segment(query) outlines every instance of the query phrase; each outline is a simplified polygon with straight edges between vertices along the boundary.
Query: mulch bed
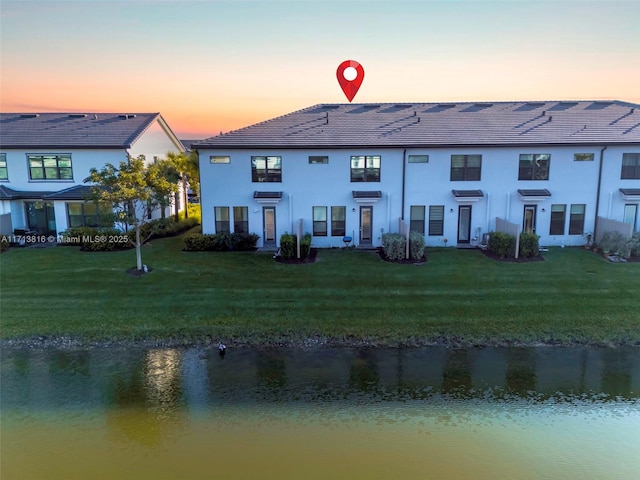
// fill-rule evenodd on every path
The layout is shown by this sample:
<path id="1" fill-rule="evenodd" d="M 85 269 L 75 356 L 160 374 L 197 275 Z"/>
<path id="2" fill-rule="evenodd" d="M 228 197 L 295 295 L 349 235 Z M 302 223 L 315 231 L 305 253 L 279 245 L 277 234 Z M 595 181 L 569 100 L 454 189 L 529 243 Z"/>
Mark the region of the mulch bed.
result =
<path id="1" fill-rule="evenodd" d="M 318 248 L 311 248 L 309 254 L 306 258 L 300 259 L 294 258 L 288 259 L 278 256 L 274 256 L 275 261 L 279 263 L 290 264 L 304 264 L 315 263 L 317 256 L 318 252 Z"/>
<path id="2" fill-rule="evenodd" d="M 416 260 L 410 259 L 396 260 L 392 260 L 388 259 L 382 247 L 378 247 L 377 251 L 381 259 L 387 262 L 392 263 L 398 264 L 415 265 L 424 265 L 427 261 L 426 255 L 421 258 L 423 259 Z"/>
<path id="3" fill-rule="evenodd" d="M 133 267 L 125 271 L 127 274 L 135 277 L 139 277 L 143 276 L 147 274 L 153 270 L 151 267 L 147 267 L 147 273 L 143 270 L 138 270 L 137 267 Z"/>
<path id="4" fill-rule="evenodd" d="M 494 260 L 502 262 L 517 263 L 524 263 L 544 261 L 545 260 L 543 256 L 539 254 L 539 255 L 532 257 L 507 258 L 501 258 L 494 253 L 488 250 L 484 250 L 480 249 L 481 252 L 486 256 Z"/>

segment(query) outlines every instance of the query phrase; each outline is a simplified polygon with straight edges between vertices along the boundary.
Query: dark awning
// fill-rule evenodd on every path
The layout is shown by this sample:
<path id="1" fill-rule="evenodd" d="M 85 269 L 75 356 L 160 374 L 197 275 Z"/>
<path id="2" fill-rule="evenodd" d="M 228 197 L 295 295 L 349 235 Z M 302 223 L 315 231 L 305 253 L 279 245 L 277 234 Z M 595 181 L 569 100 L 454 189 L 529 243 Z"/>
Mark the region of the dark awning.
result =
<path id="1" fill-rule="evenodd" d="M 550 191 L 546 189 L 518 189 L 518 192 L 521 197 L 550 197 L 551 195 Z"/>
<path id="2" fill-rule="evenodd" d="M 457 198 L 468 198 L 483 197 L 484 195 L 482 191 L 483 190 L 454 190 L 456 189 L 452 190 L 453 195 Z"/>
<path id="3" fill-rule="evenodd" d="M 276 192 L 258 191 L 254 191 L 254 193 L 253 198 L 258 199 L 278 199 L 282 198 L 282 192 Z"/>
<path id="4" fill-rule="evenodd" d="M 353 198 L 356 199 L 380 199 L 382 195 L 381 191 L 352 191 Z"/>
<path id="5" fill-rule="evenodd" d="M 638 197 L 640 200 L 640 189 L 632 188 L 620 188 L 619 190 L 622 195 L 626 198 L 634 197 Z"/>

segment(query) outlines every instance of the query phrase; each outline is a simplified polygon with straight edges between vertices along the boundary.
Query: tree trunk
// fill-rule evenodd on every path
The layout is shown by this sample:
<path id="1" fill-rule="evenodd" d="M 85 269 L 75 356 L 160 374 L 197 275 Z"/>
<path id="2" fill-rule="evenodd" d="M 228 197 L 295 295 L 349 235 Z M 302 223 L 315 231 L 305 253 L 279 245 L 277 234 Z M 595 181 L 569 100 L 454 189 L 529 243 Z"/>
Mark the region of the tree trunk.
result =
<path id="1" fill-rule="evenodd" d="M 137 270 L 142 270 L 141 246 L 141 238 L 140 225 L 136 225 L 136 254 L 137 266 Z"/>
<path id="2" fill-rule="evenodd" d="M 189 218 L 188 217 L 188 201 L 187 182 L 185 177 L 183 173 L 183 175 L 182 186 L 184 198 L 185 219 Z"/>
<path id="3" fill-rule="evenodd" d="M 179 220 L 179 213 L 178 204 L 179 196 L 179 192 L 175 192 L 174 195 L 174 205 L 176 206 L 174 214 L 175 221 L 178 222 Z"/>

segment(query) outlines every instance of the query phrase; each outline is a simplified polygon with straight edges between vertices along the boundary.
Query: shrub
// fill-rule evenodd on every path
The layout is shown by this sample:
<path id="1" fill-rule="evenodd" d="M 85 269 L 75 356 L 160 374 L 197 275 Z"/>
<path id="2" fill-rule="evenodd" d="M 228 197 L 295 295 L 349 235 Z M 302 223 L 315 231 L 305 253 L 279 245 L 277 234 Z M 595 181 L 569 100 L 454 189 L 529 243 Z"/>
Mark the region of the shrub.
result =
<path id="1" fill-rule="evenodd" d="M 598 245 L 605 253 L 608 252 L 615 253 L 625 258 L 627 258 L 631 256 L 635 243 L 634 237 L 626 238 L 618 232 L 614 231 L 606 231 L 602 236 Z"/>
<path id="2" fill-rule="evenodd" d="M 490 232 L 489 238 L 488 249 L 497 255 L 501 258 L 511 257 L 515 257 L 515 237 L 503 232 Z"/>
<path id="3" fill-rule="evenodd" d="M 539 236 L 533 233 L 525 232 L 520 235 L 519 252 L 519 257 L 533 257 L 539 254 Z"/>
<path id="4" fill-rule="evenodd" d="M 243 251 L 255 249 L 259 236 L 255 234 L 241 233 L 233 233 L 203 234 L 199 232 L 192 232 L 184 236 L 184 251 Z"/>
<path id="5" fill-rule="evenodd" d="M 297 258 L 297 235 L 296 235 L 286 233 L 280 236 L 280 256 L 285 259 L 290 259 Z M 312 237 L 310 233 L 305 233 L 300 242 L 300 258 L 302 259 L 308 257 L 310 250 Z"/>
<path id="6" fill-rule="evenodd" d="M 0 252 L 3 252 L 9 249 L 9 243 L 8 239 L 4 238 L 0 239 Z"/>
<path id="7" fill-rule="evenodd" d="M 405 239 L 402 235 L 395 233 L 387 233 L 382 236 L 383 251 L 385 255 L 388 260 L 401 260 L 405 258 Z"/>
<path id="8" fill-rule="evenodd" d="M 634 232 L 632 237 L 630 241 L 630 247 L 631 245 L 630 252 L 631 256 L 640 256 L 640 232 Z"/>
<path id="9" fill-rule="evenodd" d="M 413 260 L 419 260 L 424 257 L 425 249 L 425 242 L 424 235 L 418 232 L 412 231 L 411 230 L 409 238 L 409 248 L 410 258 Z"/>

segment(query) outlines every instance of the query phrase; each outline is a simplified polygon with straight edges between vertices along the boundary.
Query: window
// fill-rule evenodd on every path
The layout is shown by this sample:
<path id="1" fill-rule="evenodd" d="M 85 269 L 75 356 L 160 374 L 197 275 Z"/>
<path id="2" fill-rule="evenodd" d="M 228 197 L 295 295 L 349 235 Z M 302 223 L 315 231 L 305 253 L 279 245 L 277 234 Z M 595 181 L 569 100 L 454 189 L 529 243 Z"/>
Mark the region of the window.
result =
<path id="1" fill-rule="evenodd" d="M 327 236 L 327 207 L 313 206 L 313 236 Z"/>
<path id="2" fill-rule="evenodd" d="M 549 178 L 550 154 L 521 154 L 519 161 L 519 169 L 518 180 L 548 180 Z"/>
<path id="3" fill-rule="evenodd" d="M 345 236 L 346 232 L 346 206 L 332 206 L 331 209 L 331 236 Z"/>
<path id="4" fill-rule="evenodd" d="M 96 203 L 90 202 L 85 203 L 67 203 L 68 224 L 70 228 L 77 227 L 98 227 L 102 225 L 100 221 L 100 212 Z"/>
<path id="5" fill-rule="evenodd" d="M 443 235 L 444 209 L 444 206 L 440 205 L 434 206 L 429 206 L 429 236 L 438 236 Z"/>
<path id="6" fill-rule="evenodd" d="M 632 225 L 634 230 L 636 230 L 637 224 L 637 216 L 638 204 L 625 204 L 624 210 L 623 223 L 627 223 Z"/>
<path id="7" fill-rule="evenodd" d="M 1 155 L 0 153 L 0 181 L 4 180 L 8 180 L 8 172 L 6 158 L 6 154 L 2 153 Z"/>
<path id="8" fill-rule="evenodd" d="M 252 174 L 252 182 L 282 182 L 281 157 L 279 156 L 251 156 Z"/>
<path id="9" fill-rule="evenodd" d="M 230 233 L 229 207 L 214 207 L 215 233 Z"/>
<path id="10" fill-rule="evenodd" d="M 229 164 L 230 162 L 230 157 L 228 156 L 210 156 L 210 163 L 213 164 Z"/>
<path id="11" fill-rule="evenodd" d="M 234 219 L 234 233 L 249 233 L 248 224 L 248 207 L 233 207 Z"/>
<path id="12" fill-rule="evenodd" d="M 73 180 L 71 161 L 71 154 L 63 155 L 28 155 L 28 160 L 30 172 L 30 180 Z"/>
<path id="13" fill-rule="evenodd" d="M 574 155 L 574 161 L 593 161 L 594 159 L 594 154 L 592 153 L 577 153 L 575 154 Z"/>
<path id="14" fill-rule="evenodd" d="M 380 174 L 381 156 L 351 156 L 351 182 L 380 182 Z"/>
<path id="15" fill-rule="evenodd" d="M 410 231 L 414 231 L 419 233 L 424 234 L 425 222 L 425 206 L 410 206 Z"/>
<path id="16" fill-rule="evenodd" d="M 408 158 L 408 163 L 428 163 L 429 161 L 429 155 L 409 155 Z"/>
<path id="17" fill-rule="evenodd" d="M 585 205 L 586 204 L 572 204 L 570 208 L 569 231 L 569 235 L 582 235 L 584 231 Z"/>
<path id="18" fill-rule="evenodd" d="M 562 204 L 553 204 L 551 207 L 550 230 L 549 235 L 564 235 L 565 227 L 566 209 L 566 205 Z"/>
<path id="19" fill-rule="evenodd" d="M 481 178 L 481 163 L 482 155 L 451 155 L 451 164 L 450 181 L 479 181 Z"/>
<path id="20" fill-rule="evenodd" d="M 327 156 L 309 156 L 308 159 L 308 163 L 311 164 L 328 164 L 329 162 L 329 157 Z"/>
<path id="21" fill-rule="evenodd" d="M 640 179 L 640 153 L 623 153 L 621 179 Z"/>

